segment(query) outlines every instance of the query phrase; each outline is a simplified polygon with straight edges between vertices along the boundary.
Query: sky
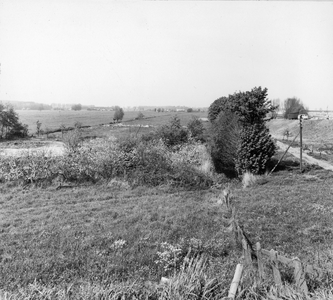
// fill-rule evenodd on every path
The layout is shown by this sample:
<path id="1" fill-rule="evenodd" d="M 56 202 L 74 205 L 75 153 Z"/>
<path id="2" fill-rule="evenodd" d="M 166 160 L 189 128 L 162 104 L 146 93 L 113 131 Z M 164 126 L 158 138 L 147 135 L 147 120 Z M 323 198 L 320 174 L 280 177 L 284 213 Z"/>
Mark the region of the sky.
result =
<path id="1" fill-rule="evenodd" d="M 42 103 L 80 103 L 84 105 L 109 106 L 168 106 L 207 107 L 216 99 L 240 91 L 247 91 L 259 86 L 268 88 L 268 98 L 284 100 L 291 97 L 298 97 L 310 109 L 333 109 L 333 2 L 298 1 L 294 2 L 276 1 L 127 1 L 87 0 L 0 0 L 0 100 L 32 101 Z"/>

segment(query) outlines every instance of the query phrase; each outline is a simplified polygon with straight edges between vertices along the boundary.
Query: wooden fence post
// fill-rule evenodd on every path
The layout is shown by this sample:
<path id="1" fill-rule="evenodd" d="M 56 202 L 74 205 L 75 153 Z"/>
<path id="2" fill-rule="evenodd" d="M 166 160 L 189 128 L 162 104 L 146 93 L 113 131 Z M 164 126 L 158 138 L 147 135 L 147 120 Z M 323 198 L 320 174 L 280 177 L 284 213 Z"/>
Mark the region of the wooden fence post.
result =
<path id="1" fill-rule="evenodd" d="M 245 262 L 248 265 L 250 265 L 252 261 L 251 256 L 251 252 L 247 243 L 245 239 L 243 237 L 242 242 L 243 254 Z"/>
<path id="2" fill-rule="evenodd" d="M 228 297 L 228 298 L 233 299 L 234 299 L 237 292 L 237 290 L 240 280 L 242 274 L 243 266 L 242 264 L 237 264 L 234 276 L 229 290 Z"/>
<path id="3" fill-rule="evenodd" d="M 270 259 L 273 271 L 274 280 L 276 285 L 281 285 L 282 283 L 281 276 L 278 267 L 277 253 L 276 251 L 272 249 L 270 252 Z"/>
<path id="4" fill-rule="evenodd" d="M 294 275 L 296 283 L 297 288 L 303 292 L 307 295 L 308 294 L 308 290 L 307 285 L 305 279 L 305 274 L 303 271 L 302 264 L 298 257 L 293 259 L 294 269 Z"/>
<path id="5" fill-rule="evenodd" d="M 259 279 L 262 280 L 265 278 L 264 271 L 263 263 L 262 259 L 261 246 L 259 242 L 257 242 L 256 245 L 257 264 L 258 264 Z"/>

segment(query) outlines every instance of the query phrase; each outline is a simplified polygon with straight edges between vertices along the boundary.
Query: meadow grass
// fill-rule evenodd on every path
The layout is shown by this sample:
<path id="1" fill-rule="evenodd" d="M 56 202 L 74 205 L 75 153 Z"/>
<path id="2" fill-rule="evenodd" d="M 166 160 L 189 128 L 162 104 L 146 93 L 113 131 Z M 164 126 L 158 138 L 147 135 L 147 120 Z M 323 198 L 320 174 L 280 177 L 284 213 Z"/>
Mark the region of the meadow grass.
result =
<path id="1" fill-rule="evenodd" d="M 161 246 L 165 242 L 181 249 L 180 258 L 184 258 L 191 247 L 194 256 L 203 254 L 207 259 L 206 277 L 208 282 L 217 280 L 219 287 L 218 293 L 226 293 L 236 264 L 242 254 L 230 235 L 225 230 L 226 207 L 219 205 L 223 188 L 198 191 L 176 189 L 167 185 L 154 188 L 137 187 L 133 189 L 125 184 L 119 184 L 109 183 L 56 190 L 52 185 L 46 189 L 14 187 L 9 183 L 0 185 L 1 193 L 0 248 L 1 252 L 0 275 L 0 289 L 13 293 L 23 289 L 27 294 L 34 283 L 41 289 L 59 293 L 74 284 L 77 290 L 94 289 L 106 290 L 112 286 L 114 291 L 120 285 L 133 287 L 134 291 L 146 289 L 147 283 L 157 284 L 162 276 L 177 276 L 179 265 L 169 269 L 158 263 L 158 252 L 163 250 Z M 292 167 L 270 175 L 264 184 L 243 189 L 241 182 L 232 182 L 233 202 L 237 209 L 240 222 L 252 242 L 260 241 L 263 248 L 277 250 L 289 257 L 298 256 L 301 260 L 321 268 L 323 272 L 319 275 L 308 279 L 309 289 L 313 291 L 323 289 L 326 294 L 333 285 L 332 262 L 333 221 L 332 188 L 333 178 L 332 173 L 320 170 L 314 170 L 301 174 Z M 282 277 L 289 282 L 287 270 Z"/>

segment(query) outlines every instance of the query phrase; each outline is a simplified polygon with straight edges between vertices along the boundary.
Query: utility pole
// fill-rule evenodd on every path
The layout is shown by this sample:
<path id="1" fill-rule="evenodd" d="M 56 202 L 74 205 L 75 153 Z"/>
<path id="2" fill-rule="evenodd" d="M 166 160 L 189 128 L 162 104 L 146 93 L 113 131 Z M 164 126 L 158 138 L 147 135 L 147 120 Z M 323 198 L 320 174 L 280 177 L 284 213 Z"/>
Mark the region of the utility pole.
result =
<path id="1" fill-rule="evenodd" d="M 300 121 L 300 171 L 302 174 L 302 115 L 301 114 L 299 119 Z"/>

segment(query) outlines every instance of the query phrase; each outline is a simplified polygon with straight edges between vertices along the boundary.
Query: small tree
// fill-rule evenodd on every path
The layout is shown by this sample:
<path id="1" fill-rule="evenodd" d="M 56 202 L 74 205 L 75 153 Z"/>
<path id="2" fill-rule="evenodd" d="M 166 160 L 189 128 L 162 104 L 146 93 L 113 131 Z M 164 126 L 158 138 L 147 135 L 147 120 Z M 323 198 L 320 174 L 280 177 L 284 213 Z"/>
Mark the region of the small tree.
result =
<path id="1" fill-rule="evenodd" d="M 80 147 L 82 140 L 82 133 L 80 129 L 81 128 L 76 127 L 75 129 L 68 131 L 63 135 L 63 141 L 66 147 L 69 152 L 76 152 L 79 147 Z"/>
<path id="2" fill-rule="evenodd" d="M 38 121 L 40 120 L 37 120 L 36 125 L 36 132 L 39 137 L 41 132 L 41 127 L 42 123 L 40 122 Z"/>
<path id="3" fill-rule="evenodd" d="M 139 120 L 144 118 L 145 117 L 143 113 L 141 112 L 139 112 L 136 118 L 137 119 Z"/>
<path id="4" fill-rule="evenodd" d="M 116 106 L 114 114 L 113 120 L 117 122 L 122 120 L 124 115 L 124 113 L 123 109 L 118 106 Z"/>
<path id="5" fill-rule="evenodd" d="M 27 136 L 28 132 L 28 128 L 27 125 L 23 125 L 19 122 L 19 118 L 17 114 L 14 110 L 12 106 L 8 105 L 4 106 L 1 102 L 0 105 L 0 139 L 16 137 L 23 137 Z"/>
<path id="6" fill-rule="evenodd" d="M 187 127 L 188 131 L 190 134 L 190 136 L 196 140 L 204 141 L 202 140 L 204 140 L 203 134 L 205 129 L 202 121 L 197 117 L 193 116 L 191 120 L 188 122 Z"/>
<path id="7" fill-rule="evenodd" d="M 63 124 L 61 124 L 60 127 L 61 132 L 62 136 L 62 140 L 64 136 L 64 131 L 66 130 L 66 126 Z"/>
<path id="8" fill-rule="evenodd" d="M 164 143 L 168 146 L 173 146 L 181 144 L 187 142 L 188 138 L 188 134 L 186 129 L 182 127 L 180 120 L 178 117 L 179 116 L 175 116 L 170 119 L 169 123 L 159 128 L 157 135 L 160 136 Z"/>

